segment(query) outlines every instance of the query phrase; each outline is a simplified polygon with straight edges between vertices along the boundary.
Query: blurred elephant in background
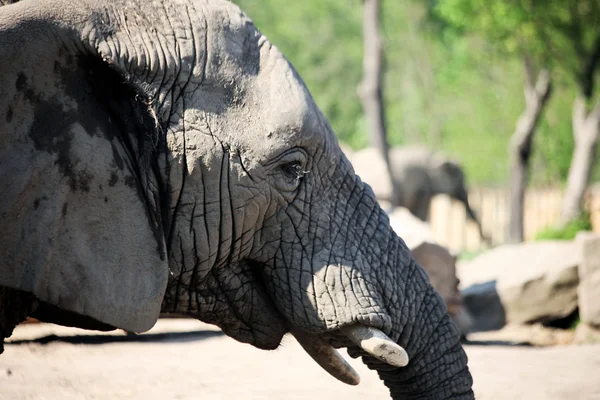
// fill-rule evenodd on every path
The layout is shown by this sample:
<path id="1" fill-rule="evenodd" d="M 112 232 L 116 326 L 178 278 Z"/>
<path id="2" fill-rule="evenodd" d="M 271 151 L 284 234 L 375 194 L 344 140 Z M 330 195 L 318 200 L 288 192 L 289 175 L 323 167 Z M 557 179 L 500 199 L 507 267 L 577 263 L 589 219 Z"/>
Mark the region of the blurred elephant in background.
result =
<path id="1" fill-rule="evenodd" d="M 482 240 L 488 240 L 483 232 L 481 224 L 469 202 L 467 189 L 465 185 L 464 173 L 459 163 L 422 146 L 406 146 L 390 148 L 390 160 L 393 178 L 398 186 L 400 197 L 398 204 L 409 209 L 415 216 L 424 221 L 428 220 L 431 201 L 434 195 L 445 194 L 462 203 L 465 207 L 467 217 L 477 225 Z M 365 182 L 371 186 L 377 198 L 385 202 L 391 201 L 391 188 L 387 178 L 387 172 L 383 161 L 375 148 L 367 148 L 348 155 L 357 174 Z"/>

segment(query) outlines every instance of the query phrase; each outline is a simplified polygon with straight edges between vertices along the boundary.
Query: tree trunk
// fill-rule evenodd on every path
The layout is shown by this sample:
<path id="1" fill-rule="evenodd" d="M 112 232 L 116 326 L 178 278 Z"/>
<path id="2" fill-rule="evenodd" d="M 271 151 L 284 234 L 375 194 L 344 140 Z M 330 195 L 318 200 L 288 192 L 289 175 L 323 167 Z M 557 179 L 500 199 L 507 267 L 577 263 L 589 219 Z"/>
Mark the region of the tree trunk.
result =
<path id="1" fill-rule="evenodd" d="M 580 93 L 575 100 L 573 106 L 572 127 L 575 144 L 561 210 L 560 225 L 564 227 L 570 221 L 580 216 L 583 208 L 583 200 L 595 159 L 596 149 L 600 133 L 600 99 L 590 112 L 586 104 L 593 99 L 596 71 L 600 66 L 600 35 L 598 35 L 587 57 L 583 62 L 583 67 L 578 79 Z"/>
<path id="2" fill-rule="evenodd" d="M 393 178 L 389 157 L 389 145 L 387 139 L 383 101 L 382 76 L 383 50 L 382 42 L 379 33 L 379 26 L 380 4 L 379 0 L 363 0 L 363 24 L 364 46 L 364 75 L 358 91 L 363 104 L 363 107 L 368 124 L 370 144 L 378 150 L 386 166 L 391 189 L 391 196 L 390 201 L 393 208 L 400 204 L 399 188 Z"/>
<path id="3" fill-rule="evenodd" d="M 579 95 L 575 100 L 573 108 L 572 126 L 575 145 L 568 176 L 567 183 L 562 205 L 560 222 L 563 227 L 572 220 L 580 216 L 583 208 L 583 200 L 587 186 L 589 182 L 592 168 L 595 160 L 596 151 L 600 133 L 600 99 L 597 103 L 593 110 L 588 112 L 586 105 L 586 100 L 584 95 Z"/>
<path id="4" fill-rule="evenodd" d="M 525 84 L 525 96 L 526 104 L 525 109 L 517 122 L 515 131 L 511 137 L 510 148 L 511 165 L 510 170 L 510 202 L 509 206 L 510 212 L 507 241 L 511 243 L 517 243 L 524 241 L 524 231 L 523 222 L 525 191 L 527 183 L 528 164 L 532 150 L 532 143 L 534 134 L 543 110 L 551 95 L 551 83 L 550 74 L 547 69 L 542 69 L 534 80 L 533 68 L 529 59 L 525 56 L 524 60 Z"/>

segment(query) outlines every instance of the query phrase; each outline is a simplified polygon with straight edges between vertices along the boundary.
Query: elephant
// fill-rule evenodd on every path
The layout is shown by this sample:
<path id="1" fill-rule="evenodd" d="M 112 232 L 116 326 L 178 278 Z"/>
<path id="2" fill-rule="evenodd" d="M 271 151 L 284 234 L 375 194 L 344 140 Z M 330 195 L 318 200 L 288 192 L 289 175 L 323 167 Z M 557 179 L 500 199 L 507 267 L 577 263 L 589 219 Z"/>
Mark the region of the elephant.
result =
<path id="1" fill-rule="evenodd" d="M 480 222 L 470 205 L 462 168 L 459 163 L 420 145 L 392 147 L 389 152 L 391 173 L 393 179 L 399 190 L 400 197 L 396 203 L 409 209 L 413 215 L 424 221 L 429 220 L 429 210 L 432 197 L 439 194 L 445 194 L 462 203 L 465 207 L 467 217 L 477 225 L 480 236 L 485 242 L 489 241 L 483 230 Z M 356 173 L 366 182 L 371 185 L 377 198 L 387 202 L 391 202 L 391 186 L 388 182 L 387 168 L 375 148 L 369 147 L 351 154 L 350 157 Z"/>
<path id="2" fill-rule="evenodd" d="M 380 208 L 371 189 L 361 181 L 340 149 L 333 131 L 294 67 L 237 6 L 224 0 L 25 0 L 0 7 L 0 282 L 0 329 L 4 339 L 25 316 L 84 329 L 148 331 L 161 313 L 183 314 L 214 325 L 236 340 L 268 351 L 277 348 L 285 334 L 292 334 L 321 367 L 344 383 L 358 384 L 360 377 L 336 350 L 342 348 L 377 371 L 393 399 L 473 399 L 472 379 L 456 325 L 450 321 L 442 300 L 402 240 L 392 231 L 386 212 Z"/>

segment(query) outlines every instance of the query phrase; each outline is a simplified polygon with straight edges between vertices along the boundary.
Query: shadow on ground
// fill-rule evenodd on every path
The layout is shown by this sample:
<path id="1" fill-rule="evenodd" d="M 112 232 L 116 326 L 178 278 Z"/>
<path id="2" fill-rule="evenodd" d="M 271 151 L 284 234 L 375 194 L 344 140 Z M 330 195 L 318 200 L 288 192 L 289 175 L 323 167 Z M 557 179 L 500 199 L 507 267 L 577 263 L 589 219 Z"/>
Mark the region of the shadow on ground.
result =
<path id="1" fill-rule="evenodd" d="M 537 347 L 530 343 L 525 341 L 519 342 L 515 341 L 497 340 L 472 340 L 464 339 L 460 341 L 463 345 L 472 346 L 496 346 L 519 347 Z"/>
<path id="2" fill-rule="evenodd" d="M 158 342 L 167 343 L 172 342 L 177 343 L 198 341 L 216 337 L 224 336 L 223 332 L 210 330 L 198 330 L 200 331 L 180 332 L 171 332 L 151 334 L 143 334 L 141 335 L 129 334 L 125 336 L 109 335 L 85 335 L 59 336 L 54 334 L 38 338 L 33 339 L 9 341 L 4 343 L 7 346 L 30 344 L 48 344 L 54 342 L 60 342 L 72 344 L 81 344 L 98 345 L 114 343 L 129 343 L 133 342 L 148 343 L 153 343 Z"/>

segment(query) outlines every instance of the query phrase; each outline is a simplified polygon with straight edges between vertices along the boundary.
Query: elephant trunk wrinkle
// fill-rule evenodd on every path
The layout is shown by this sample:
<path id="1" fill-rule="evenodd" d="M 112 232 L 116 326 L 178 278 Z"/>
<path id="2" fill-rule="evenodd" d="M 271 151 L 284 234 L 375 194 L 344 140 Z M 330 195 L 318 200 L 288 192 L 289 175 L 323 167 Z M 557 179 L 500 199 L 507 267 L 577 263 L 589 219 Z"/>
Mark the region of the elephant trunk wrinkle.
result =
<path id="1" fill-rule="evenodd" d="M 362 208 L 350 218 L 353 233 L 360 239 L 356 247 L 352 249 L 351 278 L 354 293 L 360 291 L 358 299 L 368 298 L 370 303 L 381 309 L 381 318 L 374 318 L 364 309 L 359 313 L 353 314 L 350 321 L 339 321 L 339 331 L 351 340 L 351 344 L 344 343 L 352 357 L 361 357 L 370 368 L 376 370 L 389 388 L 394 399 L 473 399 L 472 379 L 467 366 L 467 358 L 460 344 L 460 333 L 448 316 L 442 299 L 433 289 L 425 272 L 413 259 L 407 246 L 390 228 L 387 214 L 378 207 L 371 209 L 370 195 L 368 191 L 361 196 L 356 208 Z M 348 255 L 348 242 L 339 246 Z"/>
<path id="2" fill-rule="evenodd" d="M 393 285 L 396 289 L 395 293 L 386 289 L 384 297 L 385 306 L 392 319 L 392 326 L 389 336 L 410 355 L 410 361 L 405 367 L 395 368 L 361 352 L 352 351 L 355 356 L 363 356 L 363 360 L 371 369 L 375 369 L 388 387 L 393 399 L 473 399 L 472 380 L 467 364 L 467 357 L 460 343 L 460 333 L 448 315 L 442 299 L 432 287 L 426 274 L 420 266 L 411 257 L 404 260 L 397 258 L 402 254 L 409 256 L 406 246 L 401 239 L 395 236 L 390 247 L 390 266 L 402 265 L 401 268 L 385 267 L 385 271 L 392 269 L 391 274 L 386 277 L 385 285 Z M 398 297 L 398 291 L 403 295 Z"/>

